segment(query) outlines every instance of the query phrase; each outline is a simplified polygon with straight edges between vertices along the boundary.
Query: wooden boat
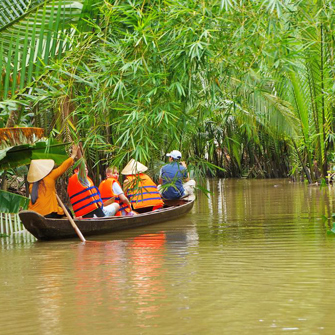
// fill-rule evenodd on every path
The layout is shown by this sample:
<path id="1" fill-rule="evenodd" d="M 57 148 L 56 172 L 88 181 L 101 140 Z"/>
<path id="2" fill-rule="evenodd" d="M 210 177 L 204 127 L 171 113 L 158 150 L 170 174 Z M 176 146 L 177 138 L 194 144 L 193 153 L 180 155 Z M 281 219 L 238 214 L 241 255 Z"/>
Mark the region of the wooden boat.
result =
<path id="1" fill-rule="evenodd" d="M 109 217 L 89 219 L 75 219 L 74 221 L 84 236 L 99 235 L 132 228 L 158 223 L 178 218 L 189 212 L 193 207 L 195 196 L 190 196 L 187 198 L 172 200 L 165 200 L 164 208 L 144 213 L 131 217 Z M 19 215 L 24 227 L 39 240 L 50 240 L 72 238 L 77 236 L 72 226 L 66 217 L 58 219 L 47 218 L 33 211 L 21 211 Z"/>

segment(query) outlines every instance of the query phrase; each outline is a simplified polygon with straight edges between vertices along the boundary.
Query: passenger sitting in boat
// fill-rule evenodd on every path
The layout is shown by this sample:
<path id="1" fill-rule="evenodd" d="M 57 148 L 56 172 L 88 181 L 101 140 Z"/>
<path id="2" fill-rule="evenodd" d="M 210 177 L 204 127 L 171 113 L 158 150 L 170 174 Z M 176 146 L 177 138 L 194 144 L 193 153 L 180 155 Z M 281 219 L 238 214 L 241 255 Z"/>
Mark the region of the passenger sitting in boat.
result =
<path id="1" fill-rule="evenodd" d="M 193 194 L 195 185 L 195 181 L 189 177 L 189 172 L 188 174 L 186 163 L 180 160 L 182 156 L 180 151 L 174 150 L 165 155 L 169 157 L 169 163 L 161 168 L 159 182 L 159 189 L 164 199 L 177 199 Z"/>
<path id="2" fill-rule="evenodd" d="M 73 144 L 71 157 L 67 159 L 57 168 L 53 169 L 55 162 L 51 159 L 46 159 L 32 160 L 29 169 L 27 179 L 30 184 L 29 186 L 29 190 L 31 194 L 31 199 L 28 208 L 48 218 L 60 218 L 65 215 L 63 209 L 58 204 L 56 196 L 56 188 L 55 186 L 57 178 L 61 176 L 64 172 L 74 164 L 74 159 L 77 155 L 78 147 Z"/>
<path id="3" fill-rule="evenodd" d="M 137 212 L 144 212 L 157 209 L 162 208 L 164 204 L 156 185 L 148 175 L 143 173 L 149 169 L 142 164 L 131 159 L 126 166 L 121 172 L 125 177 L 123 188 L 133 207 Z"/>
<path id="4" fill-rule="evenodd" d="M 120 208 L 115 215 L 118 216 L 124 216 L 128 215 L 131 216 L 135 214 L 131 208 L 131 204 L 127 197 L 125 196 L 120 184 L 118 180 L 119 176 L 119 172 L 117 167 L 113 166 L 106 169 L 106 179 L 101 182 L 99 186 L 99 190 L 103 201 L 107 200 L 113 197 L 115 198 L 115 202 L 119 204 Z"/>
<path id="5" fill-rule="evenodd" d="M 99 190 L 95 187 L 93 182 L 88 176 L 88 171 L 86 166 L 82 160 L 78 167 L 74 169 L 74 174 L 70 177 L 67 190 L 74 212 L 76 217 L 90 218 L 97 217 L 113 216 L 120 208 L 118 204 L 114 202 L 116 198 L 111 198 L 104 202 L 102 201 Z"/>

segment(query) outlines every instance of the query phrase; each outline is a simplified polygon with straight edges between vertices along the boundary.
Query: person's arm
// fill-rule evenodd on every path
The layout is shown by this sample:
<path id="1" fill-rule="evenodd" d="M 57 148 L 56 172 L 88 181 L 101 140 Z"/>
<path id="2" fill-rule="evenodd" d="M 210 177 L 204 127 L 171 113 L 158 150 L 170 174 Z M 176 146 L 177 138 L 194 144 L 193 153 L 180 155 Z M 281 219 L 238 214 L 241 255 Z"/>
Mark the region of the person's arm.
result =
<path id="1" fill-rule="evenodd" d="M 72 147 L 72 153 L 70 157 L 71 158 L 66 159 L 59 167 L 53 170 L 52 171 L 50 174 L 51 177 L 55 179 L 56 179 L 61 176 L 64 172 L 74 164 L 74 158 L 77 156 L 78 146 L 74 145 Z"/>
<path id="2" fill-rule="evenodd" d="M 126 204 L 129 208 L 131 208 L 131 204 L 129 200 L 124 194 L 124 193 L 120 194 L 119 193 L 119 197 L 122 203 Z"/>
<path id="3" fill-rule="evenodd" d="M 71 158 L 66 159 L 61 165 L 50 172 L 49 176 L 54 179 L 56 179 L 60 177 L 64 172 L 74 164 L 74 160 L 70 157 Z"/>
<path id="4" fill-rule="evenodd" d="M 182 171 L 183 175 L 184 175 L 183 181 L 188 182 L 190 179 L 189 172 L 187 170 L 187 166 L 185 161 L 182 161 L 180 162 L 181 166 L 182 166 L 186 169 Z"/>
<path id="5" fill-rule="evenodd" d="M 160 170 L 159 180 L 158 178 L 158 184 L 163 184 L 162 173 L 162 167 Z"/>
<path id="6" fill-rule="evenodd" d="M 125 204 L 130 208 L 131 208 L 131 204 L 129 200 L 124 194 L 122 189 L 119 185 L 118 183 L 114 182 L 112 188 L 114 194 L 118 196 L 121 202 Z"/>

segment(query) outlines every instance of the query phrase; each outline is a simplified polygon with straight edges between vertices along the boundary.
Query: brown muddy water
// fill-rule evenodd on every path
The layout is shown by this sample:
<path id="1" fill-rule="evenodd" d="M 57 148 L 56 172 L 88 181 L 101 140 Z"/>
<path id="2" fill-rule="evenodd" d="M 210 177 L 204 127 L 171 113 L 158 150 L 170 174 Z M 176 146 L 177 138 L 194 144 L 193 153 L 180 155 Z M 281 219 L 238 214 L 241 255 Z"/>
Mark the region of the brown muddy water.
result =
<path id="1" fill-rule="evenodd" d="M 104 236 L 87 238 L 94 242 L 83 244 L 77 239 L 53 242 L 37 242 L 19 234 L 0 239 L 0 282 L 1 286 L 0 305 L 0 334 L 41 334 L 45 335 L 78 334 L 246 334 L 335 334 L 335 234 L 327 234 L 333 223 L 321 221 L 322 215 L 331 216 L 334 208 L 334 187 L 322 188 L 280 180 L 209 180 L 206 185 L 213 193 L 208 198 L 200 194 L 191 213 L 179 220 Z"/>

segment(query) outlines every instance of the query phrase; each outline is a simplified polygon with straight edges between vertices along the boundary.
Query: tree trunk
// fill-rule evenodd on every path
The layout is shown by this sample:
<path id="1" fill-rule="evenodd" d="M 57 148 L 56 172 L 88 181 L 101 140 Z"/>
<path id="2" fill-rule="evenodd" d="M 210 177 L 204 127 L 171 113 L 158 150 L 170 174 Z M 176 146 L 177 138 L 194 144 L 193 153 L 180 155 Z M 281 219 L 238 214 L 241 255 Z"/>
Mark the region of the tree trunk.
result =
<path id="1" fill-rule="evenodd" d="M 7 176 L 7 171 L 5 170 L 2 175 L 1 189 L 5 191 L 7 191 L 7 181 L 6 174 Z"/>

